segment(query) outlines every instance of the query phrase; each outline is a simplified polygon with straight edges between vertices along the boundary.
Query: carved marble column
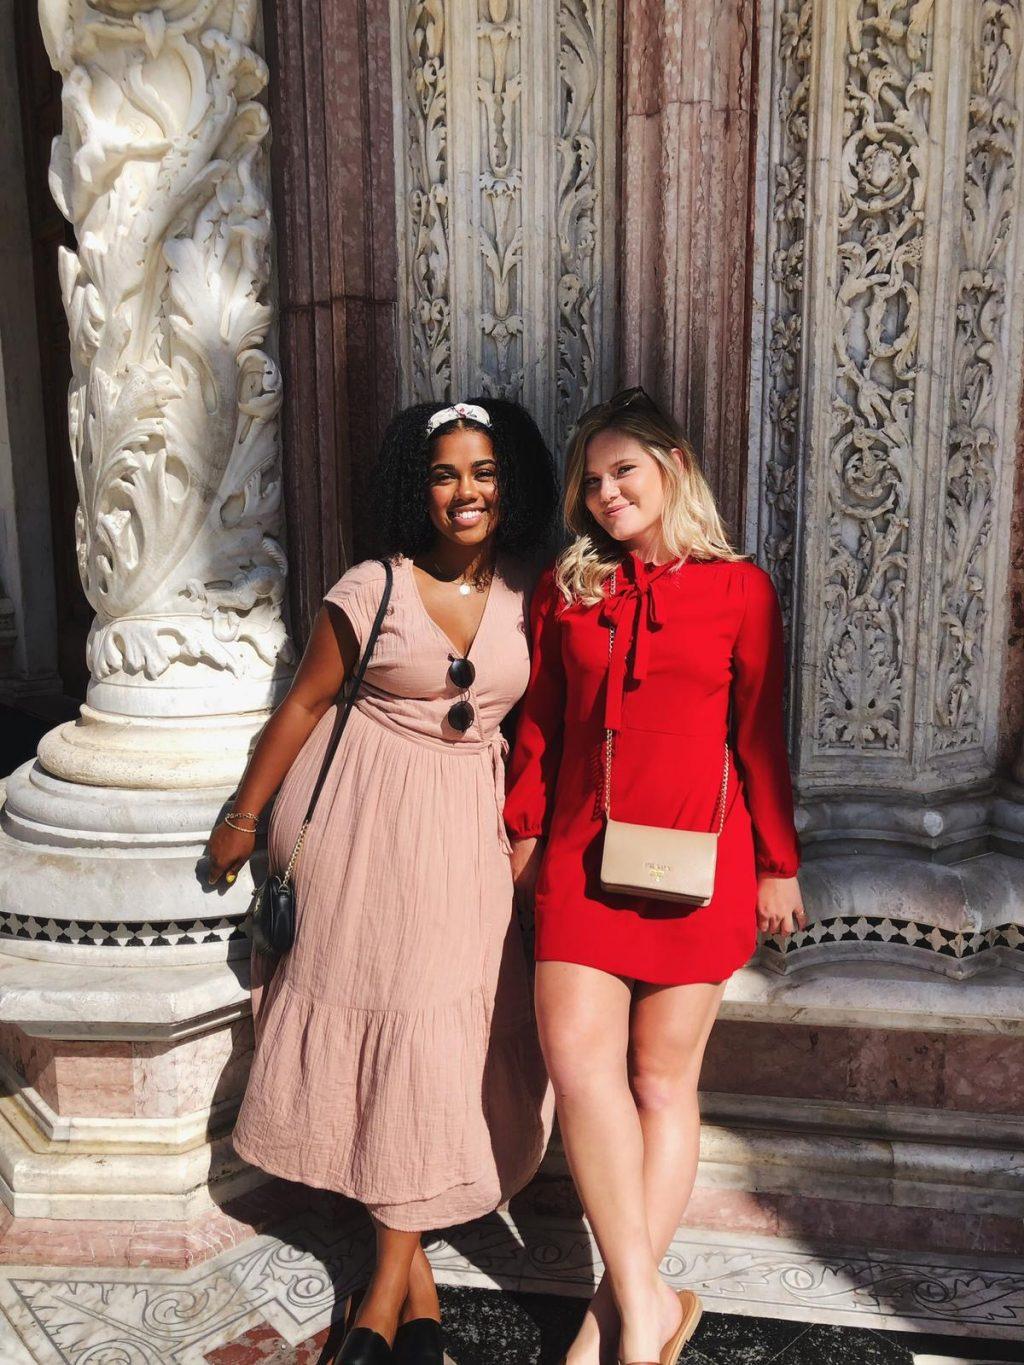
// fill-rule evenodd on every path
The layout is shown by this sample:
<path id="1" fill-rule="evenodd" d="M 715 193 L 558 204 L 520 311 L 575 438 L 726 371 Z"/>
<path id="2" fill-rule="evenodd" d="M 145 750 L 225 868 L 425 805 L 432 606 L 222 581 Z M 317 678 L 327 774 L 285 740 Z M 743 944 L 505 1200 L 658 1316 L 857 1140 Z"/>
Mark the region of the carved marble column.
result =
<path id="1" fill-rule="evenodd" d="M 34 1217 L 187 1220 L 214 1208 L 207 1178 L 219 1197 L 261 1179 L 230 1154 L 226 1129 L 244 1077 L 246 991 L 227 958 L 248 956 L 242 921 L 259 863 L 226 892 L 206 889 L 200 862 L 207 834 L 240 775 L 252 743 L 289 676 L 291 650 L 281 612 L 287 566 L 281 543 L 280 381 L 270 342 L 270 216 L 266 180 L 265 64 L 256 47 L 260 20 L 257 0 L 176 0 L 147 10 L 116 0 L 100 9 L 83 0 L 40 0 L 39 14 L 48 53 L 64 81 L 64 127 L 52 150 L 51 189 L 76 231 L 78 250 L 59 255 L 74 367 L 67 408 L 78 489 L 77 552 L 84 589 L 96 614 L 88 642 L 89 689 L 80 719 L 45 736 L 37 759 L 8 778 L 0 824 L 0 1049 L 12 1096 L 0 1103 L 0 1141 L 13 1211 Z M 48 1070 L 38 1066 L 40 1048 L 54 1053 Z M 83 1063 L 91 1085 L 75 1085 Z"/>
<path id="2" fill-rule="evenodd" d="M 606 394 L 613 370 L 616 7 L 570 0 L 391 0 L 399 242 L 401 386 L 406 401 L 483 392 L 513 397 L 527 403 L 554 447 L 561 450 L 577 413 Z"/>
<path id="3" fill-rule="evenodd" d="M 787 616 L 793 662 L 790 716 L 805 849 L 835 863 L 809 867 L 808 881 L 833 929 L 818 929 L 815 944 L 856 941 L 850 953 L 901 937 L 927 964 L 962 975 L 990 953 L 1020 964 L 1024 913 L 1019 867 L 1004 866 L 992 849 L 1001 686 L 1006 654 L 1007 573 L 1024 321 L 1021 281 L 1022 9 L 1020 0 L 774 0 L 761 15 L 763 69 L 758 161 L 765 190 L 759 209 L 748 537 L 777 583 Z M 950 865 L 932 872 L 900 870 L 893 857 Z M 862 929 L 845 933 L 851 915 Z"/>
<path id="4" fill-rule="evenodd" d="M 756 25 L 755 0 L 627 0 L 624 13 L 622 216 L 621 371 L 626 383 L 641 383 L 673 411 L 696 446 L 724 514 L 735 529 L 742 526 L 747 430 L 751 178 L 750 161 L 754 122 L 753 89 Z"/>

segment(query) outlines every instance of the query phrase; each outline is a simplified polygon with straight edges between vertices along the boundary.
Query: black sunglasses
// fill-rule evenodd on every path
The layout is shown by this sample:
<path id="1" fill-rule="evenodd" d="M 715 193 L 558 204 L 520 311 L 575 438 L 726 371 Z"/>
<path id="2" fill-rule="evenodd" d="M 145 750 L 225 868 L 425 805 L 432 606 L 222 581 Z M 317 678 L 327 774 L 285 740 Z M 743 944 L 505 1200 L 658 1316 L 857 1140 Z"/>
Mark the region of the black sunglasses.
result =
<path id="1" fill-rule="evenodd" d="M 603 403 L 597 407 L 608 412 L 615 412 L 631 406 L 637 406 L 646 407 L 660 415 L 660 410 L 654 400 L 643 387 L 638 385 L 621 390 Z"/>
<path id="2" fill-rule="evenodd" d="M 467 690 L 474 683 L 476 676 L 476 668 L 469 658 L 452 658 L 448 672 L 449 680 L 461 690 Z M 465 733 L 474 722 L 475 714 L 472 704 L 465 700 L 460 700 L 451 707 L 447 715 L 447 721 L 451 728 L 460 733 Z"/>

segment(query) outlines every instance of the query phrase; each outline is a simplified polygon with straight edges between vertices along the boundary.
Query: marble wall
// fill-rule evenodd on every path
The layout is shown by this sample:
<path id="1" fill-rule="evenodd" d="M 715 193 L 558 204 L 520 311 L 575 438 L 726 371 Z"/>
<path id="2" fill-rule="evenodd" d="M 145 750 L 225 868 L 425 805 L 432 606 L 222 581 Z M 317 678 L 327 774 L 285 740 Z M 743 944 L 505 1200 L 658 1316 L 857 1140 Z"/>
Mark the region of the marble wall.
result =
<path id="1" fill-rule="evenodd" d="M 756 104 L 754 87 L 757 35 L 753 0 L 649 0 L 625 4 L 622 105 L 620 370 L 624 383 L 641 383 L 674 413 L 701 455 L 708 478 L 734 535 L 742 537 L 748 410 L 750 271 L 749 239 L 753 186 L 750 171 Z"/>
<path id="2" fill-rule="evenodd" d="M 21 134 L 13 6 L 0 9 L 0 697 L 58 692 L 55 607 L 48 490 L 31 247 Z"/>

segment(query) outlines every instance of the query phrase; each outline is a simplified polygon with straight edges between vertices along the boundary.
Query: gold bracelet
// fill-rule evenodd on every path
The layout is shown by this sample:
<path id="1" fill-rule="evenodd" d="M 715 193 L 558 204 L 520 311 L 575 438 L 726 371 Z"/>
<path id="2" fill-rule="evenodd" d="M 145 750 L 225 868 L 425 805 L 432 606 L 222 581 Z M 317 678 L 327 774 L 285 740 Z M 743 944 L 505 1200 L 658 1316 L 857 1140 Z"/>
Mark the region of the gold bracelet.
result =
<path id="1" fill-rule="evenodd" d="M 256 833 L 258 822 L 257 817 L 239 812 L 231 812 L 224 817 L 224 822 L 234 829 L 238 830 L 239 832 Z M 246 818 L 251 819 L 255 822 L 252 829 L 235 823 L 235 818 Z"/>

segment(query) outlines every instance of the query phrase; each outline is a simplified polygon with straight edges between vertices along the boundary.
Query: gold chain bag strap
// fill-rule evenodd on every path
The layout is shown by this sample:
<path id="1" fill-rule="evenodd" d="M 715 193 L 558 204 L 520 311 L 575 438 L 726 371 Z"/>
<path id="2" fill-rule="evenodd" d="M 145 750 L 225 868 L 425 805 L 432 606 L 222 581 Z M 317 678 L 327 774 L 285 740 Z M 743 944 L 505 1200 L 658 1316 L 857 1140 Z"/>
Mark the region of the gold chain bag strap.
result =
<path id="1" fill-rule="evenodd" d="M 719 793 L 717 829 L 711 832 L 693 831 L 634 824 L 613 820 L 610 813 L 613 748 L 613 732 L 608 728 L 605 733 L 604 802 L 605 827 L 601 871 L 601 884 L 607 891 L 697 906 L 709 905 L 714 889 L 718 840 L 724 826 L 730 762 L 728 742 L 726 746 L 721 789 Z M 609 635 L 609 669 L 614 646 L 615 631 L 613 626 Z M 613 573 L 610 592 L 616 593 L 616 577 Z"/>

